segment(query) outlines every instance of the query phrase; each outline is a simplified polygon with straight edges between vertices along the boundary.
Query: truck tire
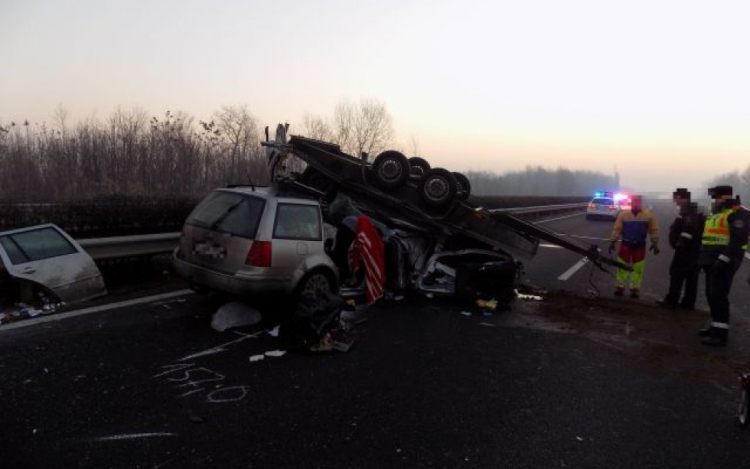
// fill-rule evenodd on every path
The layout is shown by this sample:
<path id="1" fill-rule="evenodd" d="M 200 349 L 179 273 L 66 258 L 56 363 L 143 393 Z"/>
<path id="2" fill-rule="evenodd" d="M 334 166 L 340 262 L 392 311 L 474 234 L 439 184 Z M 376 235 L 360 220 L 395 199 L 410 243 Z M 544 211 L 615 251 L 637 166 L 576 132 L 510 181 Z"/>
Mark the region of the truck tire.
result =
<path id="1" fill-rule="evenodd" d="M 419 193 L 424 203 L 433 207 L 442 207 L 447 205 L 455 199 L 457 191 L 457 183 L 452 173 L 446 169 L 440 168 L 436 168 L 430 170 L 425 177 L 422 178 L 419 185 Z"/>
<path id="2" fill-rule="evenodd" d="M 412 157 L 408 159 L 410 167 L 410 175 L 416 179 L 420 179 L 426 175 L 430 171 L 431 167 L 429 163 L 424 159 L 420 157 Z"/>
<path id="3" fill-rule="evenodd" d="M 376 183 L 383 188 L 390 189 L 399 187 L 406 181 L 410 173 L 410 167 L 407 159 L 401 152 L 390 150 L 381 153 L 376 157 L 373 163 L 372 170 Z"/>
<path id="4" fill-rule="evenodd" d="M 456 172 L 452 173 L 457 183 L 457 198 L 462 201 L 467 199 L 469 197 L 471 190 L 471 185 L 469 180 L 464 174 Z"/>

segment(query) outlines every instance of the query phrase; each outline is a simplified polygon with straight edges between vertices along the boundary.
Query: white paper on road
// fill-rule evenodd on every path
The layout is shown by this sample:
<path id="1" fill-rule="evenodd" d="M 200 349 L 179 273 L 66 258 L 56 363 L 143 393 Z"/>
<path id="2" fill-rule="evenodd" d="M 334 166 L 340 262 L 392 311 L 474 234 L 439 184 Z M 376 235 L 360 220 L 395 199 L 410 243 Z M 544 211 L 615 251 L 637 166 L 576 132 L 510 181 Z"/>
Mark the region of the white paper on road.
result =
<path id="1" fill-rule="evenodd" d="M 571 277 L 589 262 L 588 257 L 584 257 L 565 272 L 558 277 L 558 280 L 567 281 Z"/>

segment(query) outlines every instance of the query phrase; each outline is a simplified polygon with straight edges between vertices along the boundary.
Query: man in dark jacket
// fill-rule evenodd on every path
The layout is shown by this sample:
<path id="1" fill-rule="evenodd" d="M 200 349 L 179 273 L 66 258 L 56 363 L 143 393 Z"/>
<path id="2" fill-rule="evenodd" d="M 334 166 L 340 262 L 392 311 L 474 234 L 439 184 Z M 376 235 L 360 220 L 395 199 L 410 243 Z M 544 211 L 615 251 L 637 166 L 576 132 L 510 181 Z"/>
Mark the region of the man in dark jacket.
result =
<path id="1" fill-rule="evenodd" d="M 702 248 L 698 264 L 706 272 L 706 293 L 711 312 L 711 325 L 701 330 L 700 335 L 704 337 L 703 344 L 711 346 L 726 346 L 728 339 L 730 312 L 729 295 L 734 275 L 742 263 L 747 245 L 750 230 L 748 212 L 743 209 L 737 198 L 732 196 L 732 186 L 717 186 L 708 190 L 713 200 L 712 215 L 706 221 L 702 239 Z"/>
<path id="2" fill-rule="evenodd" d="M 658 304 L 666 307 L 693 310 L 695 306 L 699 274 L 698 259 L 700 254 L 702 235 L 705 223 L 705 217 L 698 209 L 697 205 L 691 202 L 691 194 L 686 188 L 678 188 L 673 194 L 673 200 L 680 210 L 679 214 L 670 227 L 669 234 L 669 244 L 675 251 L 670 267 L 670 281 L 669 292 L 663 299 L 657 300 Z M 681 301 L 680 299 L 684 283 L 684 294 Z"/>

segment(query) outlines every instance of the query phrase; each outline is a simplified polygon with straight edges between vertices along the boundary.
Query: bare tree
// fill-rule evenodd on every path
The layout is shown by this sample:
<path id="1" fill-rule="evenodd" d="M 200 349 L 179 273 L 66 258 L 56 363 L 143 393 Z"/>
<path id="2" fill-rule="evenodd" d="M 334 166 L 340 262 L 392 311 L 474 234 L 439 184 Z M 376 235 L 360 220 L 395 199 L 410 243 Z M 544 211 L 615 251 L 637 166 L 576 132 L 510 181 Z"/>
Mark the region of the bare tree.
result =
<path id="1" fill-rule="evenodd" d="M 354 124 L 355 139 L 357 152 L 356 155 L 360 155 L 363 151 L 369 154 L 382 151 L 387 145 L 391 144 L 394 134 L 392 119 L 385 105 L 382 101 L 369 99 L 363 99 L 355 115 Z"/>
<path id="2" fill-rule="evenodd" d="M 302 128 L 305 136 L 309 138 L 326 141 L 336 140 L 328 123 L 320 116 L 308 114 L 305 114 L 303 121 Z"/>

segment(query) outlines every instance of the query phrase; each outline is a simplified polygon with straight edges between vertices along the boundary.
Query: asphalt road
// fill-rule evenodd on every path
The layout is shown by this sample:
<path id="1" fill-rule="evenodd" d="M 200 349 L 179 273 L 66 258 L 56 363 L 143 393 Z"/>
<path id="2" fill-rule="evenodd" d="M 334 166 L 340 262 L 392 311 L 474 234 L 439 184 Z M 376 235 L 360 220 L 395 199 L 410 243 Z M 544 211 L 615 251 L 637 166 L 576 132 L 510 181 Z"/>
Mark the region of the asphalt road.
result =
<path id="1" fill-rule="evenodd" d="M 541 302 L 518 302 L 512 311 L 488 317 L 460 315 L 464 306 L 420 298 L 383 303 L 372 310 L 370 320 L 359 327 L 360 338 L 350 352 L 315 356 L 292 354 L 250 362 L 250 358 L 279 348 L 276 339 L 263 332 L 274 324 L 266 323 L 236 332 L 217 333 L 208 326 L 216 304 L 195 295 L 0 332 L 0 468 L 184 468 L 201 467 L 300 468 L 420 467 L 597 468 L 666 468 L 747 467 L 750 462 L 750 433 L 735 426 L 735 373 L 750 355 L 738 335 L 727 350 L 703 350 L 693 333 L 703 313 L 675 315 L 649 306 L 649 299 L 659 297 L 669 259 L 667 251 L 650 261 L 642 301 L 583 300 L 552 293 Z M 583 270 L 564 283 L 555 278 L 579 259 L 555 248 L 546 248 L 527 267 L 529 281 L 551 291 L 564 289 L 585 295 L 591 287 Z M 606 237 L 612 223 L 584 221 L 582 216 L 546 223 L 556 229 L 581 236 Z M 595 280 L 605 297 L 610 295 L 611 279 L 597 273 Z M 656 209 L 663 225 L 667 224 L 668 207 Z"/>
<path id="2" fill-rule="evenodd" d="M 611 297 L 614 290 L 614 268 L 610 268 L 610 273 L 605 273 L 589 264 L 577 272 L 567 281 L 558 280 L 558 277 L 579 261 L 581 256 L 543 243 L 537 256 L 531 262 L 526 262 L 526 278 L 530 283 L 542 286 L 549 290 L 565 290 L 588 295 L 598 290 L 602 296 Z M 641 294 L 641 301 L 652 302 L 667 295 L 669 284 L 669 267 L 673 253 L 668 242 L 668 229 L 677 213 L 677 209 L 671 201 L 661 200 L 647 200 L 643 203 L 651 209 L 657 218 L 661 232 L 660 255 L 647 254 L 646 265 Z M 609 220 L 585 220 L 584 213 L 540 223 L 555 232 L 570 235 L 580 241 L 599 246 L 603 252 L 607 251 L 614 222 Z M 746 281 L 750 273 L 750 262 L 744 262 L 736 275 L 733 290 L 730 297 L 734 312 L 742 313 L 750 310 L 750 290 Z M 700 277 L 697 308 L 708 309 L 704 291 L 704 275 Z"/>

